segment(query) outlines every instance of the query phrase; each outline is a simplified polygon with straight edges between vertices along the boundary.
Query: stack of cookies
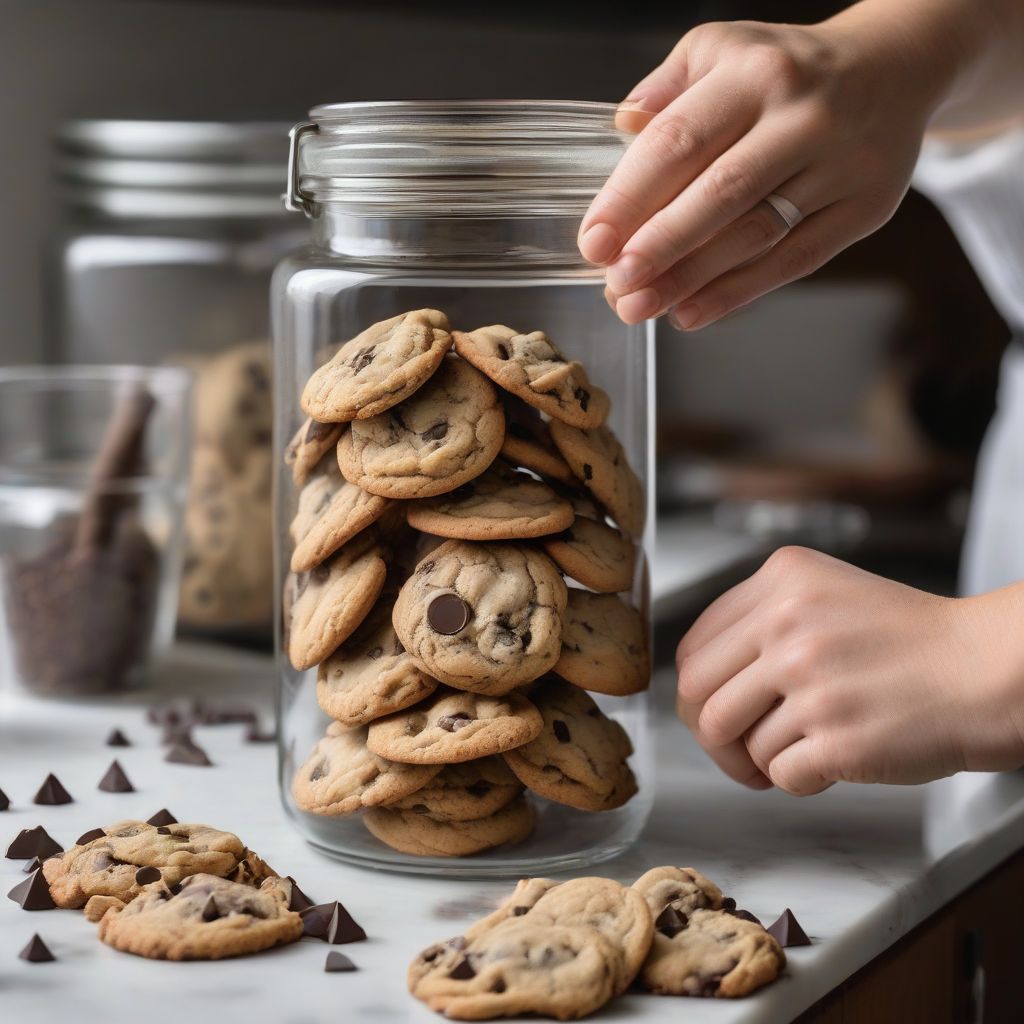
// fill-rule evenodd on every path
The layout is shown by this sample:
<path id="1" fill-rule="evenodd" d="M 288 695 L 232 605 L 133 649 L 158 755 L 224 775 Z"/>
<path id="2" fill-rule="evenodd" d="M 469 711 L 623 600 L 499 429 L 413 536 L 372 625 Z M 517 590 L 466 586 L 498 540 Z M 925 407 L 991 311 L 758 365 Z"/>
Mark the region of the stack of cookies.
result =
<path id="1" fill-rule="evenodd" d="M 444 313 L 424 308 L 375 324 L 347 343 L 309 378 L 301 397 L 305 421 L 285 452 L 299 493 L 290 534 L 294 545 L 284 601 L 287 653 L 296 671 L 318 668 L 317 699 L 333 722 L 292 781 L 293 800 L 304 811 L 327 815 L 363 814 L 365 826 L 386 845 L 413 855 L 463 856 L 521 840 L 532 831 L 536 810 L 523 791 L 584 811 L 618 808 L 636 792 L 627 733 L 601 711 L 587 691 L 624 696 L 646 688 L 650 672 L 646 623 L 621 594 L 633 587 L 637 558 L 634 539 L 644 528 L 644 493 L 620 443 L 605 424 L 611 402 L 578 362 L 567 360 L 541 330 L 525 334 L 503 325 L 453 332 Z"/>

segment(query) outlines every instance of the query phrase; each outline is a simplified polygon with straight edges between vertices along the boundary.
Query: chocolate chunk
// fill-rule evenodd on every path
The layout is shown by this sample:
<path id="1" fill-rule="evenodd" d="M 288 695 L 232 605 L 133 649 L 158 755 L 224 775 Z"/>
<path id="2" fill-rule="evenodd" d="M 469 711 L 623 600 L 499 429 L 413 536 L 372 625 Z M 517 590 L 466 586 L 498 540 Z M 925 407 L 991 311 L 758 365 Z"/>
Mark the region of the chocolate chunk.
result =
<path id="1" fill-rule="evenodd" d="M 105 742 L 107 746 L 118 747 L 130 747 L 131 743 L 120 729 L 116 728 L 111 731 Z"/>
<path id="2" fill-rule="evenodd" d="M 105 838 L 106 834 L 102 828 L 93 828 L 82 835 L 76 840 L 76 845 L 85 845 L 99 838 Z"/>
<path id="3" fill-rule="evenodd" d="M 470 606 L 456 594 L 449 592 L 442 592 L 433 597 L 430 601 L 427 608 L 427 620 L 433 630 L 444 635 L 454 635 L 461 631 L 469 621 L 471 610 Z"/>
<path id="4" fill-rule="evenodd" d="M 584 480 L 589 482 L 593 477 L 593 467 L 589 464 L 583 464 Z"/>
<path id="5" fill-rule="evenodd" d="M 357 941 L 364 941 L 367 937 L 365 931 L 351 916 L 345 907 L 340 902 L 335 902 L 333 911 L 326 932 L 326 941 L 332 944 L 344 944 Z"/>
<path id="6" fill-rule="evenodd" d="M 513 908 L 513 916 L 517 916 L 516 917 L 524 915 L 531 909 L 527 906 L 519 905 Z"/>
<path id="7" fill-rule="evenodd" d="M 177 744 L 171 747 L 164 760 L 170 763 L 199 766 L 212 766 L 212 763 L 202 749 L 194 745 Z"/>
<path id="8" fill-rule="evenodd" d="M 329 904 L 311 906 L 300 912 L 303 926 L 302 937 L 307 937 L 323 939 L 325 938 L 330 917 Z"/>
<path id="9" fill-rule="evenodd" d="M 571 739 L 570 733 L 567 724 L 562 720 L 554 720 L 552 724 L 553 732 L 560 743 L 569 743 Z"/>
<path id="10" fill-rule="evenodd" d="M 276 729 L 261 731 L 257 723 L 251 723 L 248 728 L 245 735 L 245 742 L 250 743 L 272 743 L 277 741 L 277 733 Z"/>
<path id="11" fill-rule="evenodd" d="M 165 808 L 160 810 L 147 820 L 147 824 L 158 826 L 164 826 L 178 823 L 178 820 Z"/>
<path id="12" fill-rule="evenodd" d="M 103 777 L 98 784 L 98 790 L 113 793 L 130 793 L 135 791 L 133 786 L 121 767 L 118 761 L 114 760 Z"/>
<path id="13" fill-rule="evenodd" d="M 722 909 L 728 912 L 735 910 L 737 905 L 735 899 L 731 897 L 725 897 L 722 902 Z"/>
<path id="14" fill-rule="evenodd" d="M 581 387 L 577 387 L 574 392 L 574 396 L 579 404 L 582 411 L 587 411 L 590 399 L 590 393 L 585 389 Z"/>
<path id="15" fill-rule="evenodd" d="M 433 425 L 421 433 L 421 438 L 426 441 L 439 440 L 444 438 L 448 431 L 448 422 L 442 421 Z"/>
<path id="16" fill-rule="evenodd" d="M 19 904 L 23 910 L 32 911 L 55 909 L 55 904 L 51 897 L 49 888 L 41 869 L 37 869 L 30 876 L 10 890 L 7 897 Z"/>
<path id="17" fill-rule="evenodd" d="M 160 826 L 156 828 L 157 834 L 164 835 L 171 835 L 173 834 L 170 828 L 166 826 Z"/>
<path id="18" fill-rule="evenodd" d="M 33 802 L 38 805 L 62 805 L 70 803 L 74 800 L 52 772 L 46 778 L 34 797 Z"/>
<path id="19" fill-rule="evenodd" d="M 0 789 L 0 812 L 9 810 L 10 805 L 9 799 L 4 792 Z"/>
<path id="20" fill-rule="evenodd" d="M 34 934 L 28 944 L 18 954 L 20 958 L 26 961 L 34 963 L 49 962 L 56 961 L 55 957 L 43 941 L 38 934 Z"/>
<path id="21" fill-rule="evenodd" d="M 161 879 L 162 875 L 159 869 L 153 866 L 145 866 L 139 868 L 135 874 L 135 883 L 141 886 L 153 883 Z"/>
<path id="22" fill-rule="evenodd" d="M 300 912 L 314 906 L 312 901 L 300 888 L 292 876 L 286 876 L 286 880 L 291 883 L 291 890 L 288 909 L 293 912 Z"/>
<path id="23" fill-rule="evenodd" d="M 32 859 L 26 862 L 22 869 L 23 873 L 29 874 L 38 869 L 42 866 L 42 861 L 37 857 L 33 857 Z"/>
<path id="24" fill-rule="evenodd" d="M 324 969 L 327 973 L 338 972 L 348 972 L 357 970 L 355 965 L 349 958 L 339 951 L 330 951 L 327 956 Z"/>
<path id="25" fill-rule="evenodd" d="M 63 848 L 52 839 L 41 825 L 36 827 L 22 830 L 7 848 L 6 857 L 10 859 L 21 859 L 33 857 L 44 859 L 63 852 Z"/>
<path id="26" fill-rule="evenodd" d="M 811 940 L 797 920 L 790 909 L 786 908 L 778 919 L 766 928 L 767 932 L 774 937 L 781 946 L 785 948 L 807 946 L 812 944 Z"/>
<path id="27" fill-rule="evenodd" d="M 664 910 L 659 914 L 655 921 L 655 926 L 658 931 L 670 939 L 688 926 L 688 916 L 680 912 L 671 906 L 666 906 Z"/>
<path id="28" fill-rule="evenodd" d="M 468 980 L 475 977 L 476 973 L 469 961 L 467 957 L 463 957 L 449 973 L 448 977 L 457 980 Z"/>
<path id="29" fill-rule="evenodd" d="M 459 712 L 451 715 L 444 715 L 439 718 L 437 723 L 439 727 L 451 733 L 455 732 L 469 724 L 473 719 L 466 713 Z"/>
<path id="30" fill-rule="evenodd" d="M 220 918 L 220 912 L 214 897 L 211 893 L 205 904 L 202 913 L 202 919 L 206 922 L 211 922 Z"/>
<path id="31" fill-rule="evenodd" d="M 743 909 L 736 909 L 725 912 L 739 919 L 751 922 L 763 927 L 762 922 L 754 915 L 748 911 Z"/>
<path id="32" fill-rule="evenodd" d="M 358 351 L 350 361 L 350 365 L 353 369 L 355 375 L 357 375 L 374 361 L 375 355 L 375 350 L 371 347 L 366 347 Z"/>

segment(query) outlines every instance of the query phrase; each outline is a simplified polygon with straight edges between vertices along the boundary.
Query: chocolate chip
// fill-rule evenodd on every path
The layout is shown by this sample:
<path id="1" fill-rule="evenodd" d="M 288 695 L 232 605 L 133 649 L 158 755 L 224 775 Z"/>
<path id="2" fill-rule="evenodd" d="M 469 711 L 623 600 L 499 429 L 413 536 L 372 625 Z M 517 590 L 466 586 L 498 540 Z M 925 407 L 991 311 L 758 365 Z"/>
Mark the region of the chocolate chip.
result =
<path id="1" fill-rule="evenodd" d="M 300 912 L 314 906 L 312 901 L 300 888 L 292 876 L 286 876 L 286 880 L 291 883 L 291 889 L 288 909 L 293 912 Z"/>
<path id="2" fill-rule="evenodd" d="M 73 802 L 73 799 L 57 778 L 52 772 L 46 778 L 34 797 L 33 802 L 38 805 L 63 805 Z"/>
<path id="3" fill-rule="evenodd" d="M 748 911 L 743 909 L 736 909 L 731 911 L 725 911 L 729 914 L 739 919 L 754 923 L 762 927 L 763 927 L 762 922 L 754 915 Z"/>
<path id="4" fill-rule="evenodd" d="M 737 905 L 735 899 L 731 897 L 725 897 L 722 902 L 722 909 L 728 912 L 735 910 Z"/>
<path id="5" fill-rule="evenodd" d="M 383 654 L 383 648 L 379 645 L 366 652 L 366 657 L 372 660 L 378 660 Z"/>
<path id="6" fill-rule="evenodd" d="M 4 792 L 0 789 L 0 812 L 9 810 L 10 805 L 9 799 Z"/>
<path id="7" fill-rule="evenodd" d="M 581 387 L 577 387 L 574 392 L 574 396 L 579 404 L 583 412 L 587 411 L 590 399 L 590 393 L 585 389 Z"/>
<path id="8" fill-rule="evenodd" d="M 137 885 L 144 886 L 160 880 L 162 877 L 160 870 L 153 866 L 145 866 L 139 868 L 136 872 L 134 878 Z"/>
<path id="9" fill-rule="evenodd" d="M 54 909 L 55 905 L 51 897 L 49 887 L 41 869 L 37 869 L 30 876 L 10 890 L 7 897 L 19 904 L 23 910 L 34 911 Z"/>
<path id="10" fill-rule="evenodd" d="M 213 766 L 205 752 L 197 746 L 188 746 L 181 743 L 171 747 L 165 758 L 166 762 L 198 766 Z"/>
<path id="11" fill-rule="evenodd" d="M 471 609 L 467 602 L 454 593 L 448 592 L 440 592 L 429 601 L 426 612 L 428 623 L 434 631 L 444 635 L 454 635 L 461 631 L 469 621 Z"/>
<path id="12" fill-rule="evenodd" d="M 567 724 L 561 720 L 554 720 L 552 724 L 553 732 L 560 743 L 567 743 L 571 742 L 571 736 Z"/>
<path id="13" fill-rule="evenodd" d="M 356 966 L 349 958 L 339 951 L 330 951 L 327 956 L 324 969 L 327 973 L 340 972 L 349 972 L 357 970 Z"/>
<path id="14" fill-rule="evenodd" d="M 164 826 L 178 823 L 178 820 L 165 808 L 160 810 L 147 820 L 147 824 L 158 826 Z"/>
<path id="15" fill-rule="evenodd" d="M 513 908 L 513 916 L 521 916 L 526 914 L 531 909 L 527 906 L 519 905 Z"/>
<path id="16" fill-rule="evenodd" d="M 427 429 L 420 434 L 421 439 L 425 441 L 430 441 L 443 439 L 446 435 L 448 431 L 448 423 L 445 421 L 440 421 Z"/>
<path id="17" fill-rule="evenodd" d="M 101 791 L 112 793 L 130 793 L 136 791 L 117 760 L 114 760 L 99 783 L 97 788 Z"/>
<path id="18" fill-rule="evenodd" d="M 311 770 L 308 777 L 310 782 L 315 782 L 327 776 L 329 769 L 329 762 L 325 759 L 321 759 Z"/>
<path id="19" fill-rule="evenodd" d="M 330 566 L 326 563 L 321 563 L 308 573 L 309 579 L 320 584 L 325 583 L 330 574 Z"/>
<path id="20" fill-rule="evenodd" d="M 105 831 L 101 828 L 95 828 L 86 832 L 77 839 L 76 844 L 80 846 L 85 845 L 97 839 L 106 837 Z"/>
<path id="21" fill-rule="evenodd" d="M 220 912 L 212 893 L 208 898 L 201 914 L 203 921 L 207 922 L 211 922 L 220 918 Z"/>
<path id="22" fill-rule="evenodd" d="M 331 423 L 327 423 L 311 419 L 307 428 L 305 435 L 305 442 L 310 443 L 310 442 L 322 440 L 332 434 L 338 425 Z"/>
<path id="23" fill-rule="evenodd" d="M 349 364 L 356 376 L 374 361 L 375 355 L 375 351 L 371 346 L 360 350 L 354 355 Z"/>
<path id="24" fill-rule="evenodd" d="M 497 346 L 497 350 L 499 357 L 503 360 L 508 360 L 510 357 L 510 353 L 506 345 L 499 343 Z"/>
<path id="25" fill-rule="evenodd" d="M 476 973 L 469 961 L 468 958 L 463 957 L 449 973 L 448 977 L 457 980 L 468 980 L 475 977 Z"/>
<path id="26" fill-rule="evenodd" d="M 593 470 L 591 464 L 583 464 L 584 481 L 588 481 L 592 480 L 593 476 Z"/>
<path id="27" fill-rule="evenodd" d="M 439 727 L 451 733 L 454 733 L 468 725 L 473 719 L 466 713 L 459 712 L 451 715 L 444 715 L 439 718 L 437 723 Z"/>
<path id="28" fill-rule="evenodd" d="M 172 835 L 171 829 L 165 826 L 161 826 L 156 829 L 157 834 L 164 835 Z"/>
<path id="29" fill-rule="evenodd" d="M 506 984 L 503 979 L 499 978 L 491 985 L 490 991 L 499 994 L 506 992 Z"/>
<path id="30" fill-rule="evenodd" d="M 340 902 L 334 902 L 334 909 L 328 924 L 325 939 L 331 944 L 343 944 L 365 940 L 367 936 L 364 930 L 351 916 L 345 907 Z"/>
<path id="31" fill-rule="evenodd" d="M 20 958 L 26 961 L 34 963 L 49 962 L 56 961 L 55 957 L 43 941 L 38 934 L 34 934 L 27 945 L 18 954 Z"/>
<path id="32" fill-rule="evenodd" d="M 670 939 L 688 926 L 688 916 L 680 912 L 671 906 L 666 906 L 664 910 L 659 914 L 655 921 L 655 926 L 658 931 Z"/>
<path id="33" fill-rule="evenodd" d="M 120 729 L 115 728 L 109 734 L 105 742 L 107 746 L 118 747 L 126 747 L 131 746 L 131 743 Z"/>
<path id="34" fill-rule="evenodd" d="M 63 848 L 52 839 L 42 826 L 38 826 L 28 829 L 23 829 L 7 848 L 6 857 L 10 859 L 23 859 L 33 857 L 37 857 L 44 860 L 51 856 L 63 852 Z"/>
<path id="35" fill-rule="evenodd" d="M 779 945 L 786 948 L 812 945 L 811 940 L 799 923 L 790 909 L 786 908 L 778 919 L 766 928 L 767 932 L 774 937 Z"/>

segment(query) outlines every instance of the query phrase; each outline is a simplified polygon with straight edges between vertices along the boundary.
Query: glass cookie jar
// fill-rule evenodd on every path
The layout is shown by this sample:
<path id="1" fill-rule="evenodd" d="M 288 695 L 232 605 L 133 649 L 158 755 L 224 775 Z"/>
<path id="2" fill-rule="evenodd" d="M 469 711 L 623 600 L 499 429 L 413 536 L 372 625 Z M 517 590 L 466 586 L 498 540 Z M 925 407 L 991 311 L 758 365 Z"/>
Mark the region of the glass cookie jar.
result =
<path id="1" fill-rule="evenodd" d="M 615 856 L 637 838 L 653 800 L 647 693 L 650 677 L 648 558 L 652 547 L 653 336 L 650 325 L 624 327 L 602 299 L 601 275 L 579 258 L 575 242 L 579 220 L 625 148 L 607 105 L 581 102 L 428 102 L 326 104 L 293 130 L 288 199 L 310 219 L 315 242 L 278 265 L 273 285 L 279 665 L 280 783 L 287 810 L 306 839 L 327 853 L 366 866 L 424 873 L 501 876 L 577 868 Z"/>

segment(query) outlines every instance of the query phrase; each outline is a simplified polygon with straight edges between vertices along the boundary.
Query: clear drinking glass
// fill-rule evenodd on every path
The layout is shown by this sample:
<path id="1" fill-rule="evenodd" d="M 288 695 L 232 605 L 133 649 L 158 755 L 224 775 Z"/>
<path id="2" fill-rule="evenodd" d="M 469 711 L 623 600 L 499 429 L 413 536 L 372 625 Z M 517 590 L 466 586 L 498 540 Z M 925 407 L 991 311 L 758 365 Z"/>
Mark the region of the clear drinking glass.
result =
<path id="1" fill-rule="evenodd" d="M 344 343 L 371 325 L 412 309 L 442 310 L 456 331 L 503 323 L 521 333 L 543 330 L 568 359 L 582 362 L 591 382 L 609 393 L 612 407 L 607 420 L 643 486 L 647 523 L 635 540 L 638 555 L 632 585 L 620 596 L 649 619 L 648 559 L 653 543 L 653 333 L 650 325 L 623 326 L 603 299 L 601 273 L 580 260 L 575 241 L 581 215 L 623 151 L 626 140 L 613 129 L 613 106 L 591 102 L 521 102 L 429 102 L 336 104 L 313 109 L 310 123 L 293 130 L 290 200 L 311 218 L 315 246 L 281 262 L 274 276 L 273 295 L 275 346 L 275 449 L 279 452 L 276 507 L 279 619 L 285 632 L 290 611 L 286 590 L 302 589 L 306 575 L 290 576 L 289 563 L 294 544 L 289 533 L 300 491 L 282 454 L 305 417 L 298 400 L 308 377 Z M 317 669 L 295 670 L 279 634 L 280 784 L 286 807 L 301 833 L 322 851 L 357 864 L 409 872 L 490 876 L 533 874 L 594 863 L 617 855 L 638 836 L 653 798 L 647 692 L 618 696 L 590 693 L 604 713 L 625 727 L 635 751 L 629 760 L 639 785 L 635 796 L 617 809 L 591 813 L 527 793 L 537 812 L 537 825 L 527 840 L 460 859 L 414 855 L 390 847 L 370 833 L 357 814 L 339 816 L 311 813 L 297 804 L 292 781 L 331 722 L 317 704 Z"/>
<path id="2" fill-rule="evenodd" d="M 115 690 L 138 683 L 151 656 L 167 646 L 173 634 L 181 558 L 182 514 L 188 465 L 190 373 L 180 368 L 84 367 L 17 367 L 0 369 L 0 676 L 26 691 L 49 696 L 85 695 Z"/>

